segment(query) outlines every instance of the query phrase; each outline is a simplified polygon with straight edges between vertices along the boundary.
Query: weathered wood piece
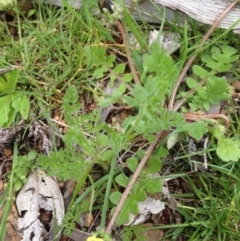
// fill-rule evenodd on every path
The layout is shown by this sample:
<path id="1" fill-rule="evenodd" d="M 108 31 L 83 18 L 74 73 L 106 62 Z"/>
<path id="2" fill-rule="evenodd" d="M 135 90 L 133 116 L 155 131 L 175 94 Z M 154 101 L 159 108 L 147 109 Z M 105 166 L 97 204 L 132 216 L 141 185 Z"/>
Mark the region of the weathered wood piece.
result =
<path id="1" fill-rule="evenodd" d="M 169 7 L 173 9 L 179 10 L 185 13 L 189 16 L 193 18 L 202 23 L 210 24 L 211 25 L 217 18 L 232 2 L 231 0 L 183 0 L 185 1 L 174 0 L 168 1 L 170 0 L 154 0 L 156 1 L 156 3 Z M 227 29 L 228 28 L 236 22 L 240 20 L 240 6 L 238 3 L 237 7 L 233 8 L 221 22 L 220 21 L 219 27 Z M 234 31 L 240 33 L 240 23 L 238 23 L 238 25 L 234 27 Z"/>
<path id="2" fill-rule="evenodd" d="M 139 2 L 135 7 L 133 12 L 133 16 L 134 16 L 136 20 L 144 20 L 151 23 L 160 23 L 162 19 L 163 6 L 151 0 L 139 0 Z M 183 13 L 179 12 L 177 13 L 173 10 L 169 8 L 166 8 L 166 16 L 168 20 L 168 21 L 172 22 L 177 14 L 180 19 L 179 22 L 183 23 L 185 18 L 188 16 Z M 67 1 L 72 7 L 77 9 L 81 7 L 82 3 L 85 0 L 67 0 Z M 63 4 L 61 0 L 35 0 L 38 2 L 44 2 L 52 4 L 58 6 L 62 6 Z M 125 0 L 126 6 L 130 7 L 132 1 L 130 0 Z M 113 2 L 116 1 L 122 1 L 120 0 L 112 0 Z M 99 0 L 96 0 L 96 7 L 97 5 L 97 1 Z"/>
<path id="3" fill-rule="evenodd" d="M 184 21 L 188 16 L 195 19 L 199 22 L 207 24 L 212 24 L 213 22 L 232 1 L 230 0 L 186 0 L 182 1 L 176 0 L 141 0 L 137 5 L 133 14 L 136 20 L 145 20 L 152 23 L 160 23 L 162 19 L 163 14 L 163 6 L 166 6 L 166 17 L 168 21 L 173 22 L 177 15 L 179 24 L 184 23 Z M 240 19 L 240 4 L 238 4 L 222 21 L 219 26 L 220 28 L 224 28 L 226 29 L 230 27 L 237 21 Z M 83 0 L 68 0 L 68 2 L 72 7 L 76 8 L 80 8 Z M 46 2 L 51 3 L 58 6 L 62 6 L 61 0 L 46 0 Z M 240 23 L 234 27 L 234 32 L 240 33 Z M 132 0 L 125 0 L 127 6 L 130 6 Z M 119 1 L 117 0 L 111 0 L 114 1 Z"/>

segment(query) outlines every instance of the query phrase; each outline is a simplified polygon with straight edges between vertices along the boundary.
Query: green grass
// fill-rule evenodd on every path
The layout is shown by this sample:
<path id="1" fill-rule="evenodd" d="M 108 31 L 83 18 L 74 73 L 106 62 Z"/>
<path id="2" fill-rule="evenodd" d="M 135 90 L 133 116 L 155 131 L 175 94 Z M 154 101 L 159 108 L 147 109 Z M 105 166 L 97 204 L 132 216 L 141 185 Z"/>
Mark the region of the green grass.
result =
<path id="1" fill-rule="evenodd" d="M 18 30 L 13 37 L 6 25 L 0 21 L 0 31 L 5 32 L 0 37 L 0 47 L 2 51 L 0 58 L 0 68 L 8 66 L 16 66 L 19 74 L 16 90 L 25 91 L 29 97 L 31 106 L 26 122 L 30 125 L 34 121 L 31 115 L 35 114 L 54 130 L 58 130 L 51 120 L 55 114 L 68 123 L 69 131 L 63 138 L 61 149 L 55 142 L 48 156 L 39 152 L 35 164 L 60 180 L 66 181 L 73 177 L 77 184 L 63 223 L 65 233 L 69 235 L 81 213 L 88 212 L 92 213 L 101 212 L 99 223 L 102 229 L 106 228 L 109 214 L 115 206 L 108 198 L 113 191 L 120 193 L 124 186 L 124 181 L 115 178 L 121 176 L 125 181 L 133 173 L 145 150 L 141 142 L 139 147 L 137 139 L 141 137 L 151 143 L 154 139 L 154 133 L 176 127 L 176 133 L 180 133 L 178 144 L 170 150 L 166 150 L 164 141 L 152 157 L 133 190 L 139 201 L 149 189 L 141 184 L 149 177 L 153 159 L 157 170 L 162 164 L 162 177 L 187 183 L 189 191 L 180 192 L 176 183 L 171 194 L 179 203 L 178 212 L 184 217 L 180 224 L 157 225 L 153 229 L 165 229 L 165 239 L 176 240 L 180 235 L 185 240 L 239 240 L 239 221 L 240 185 L 239 176 L 240 162 L 222 161 L 216 154 L 218 139 L 229 138 L 239 144 L 239 120 L 237 112 L 233 114 L 228 111 L 231 121 L 231 128 L 223 134 L 217 129 L 210 125 L 199 123 L 194 127 L 185 125 L 182 114 L 168 113 L 165 107 L 175 81 L 187 60 L 197 48 L 203 34 L 193 21 L 191 32 L 187 23 L 180 29 L 177 23 L 173 25 L 164 20 L 159 28 L 163 31 L 173 31 L 181 35 L 181 48 L 171 59 L 159 46 L 151 49 L 146 44 L 146 30 L 154 27 L 146 23 L 136 23 L 125 8 L 123 23 L 126 29 L 132 32 L 141 45 L 141 51 L 133 51 L 134 59 L 138 65 L 143 82 L 143 86 L 137 86 L 127 79 L 128 66 L 122 67 L 126 62 L 124 47 L 117 43 L 116 31 L 107 18 L 93 15 L 98 11 L 95 1 L 86 1 L 80 10 L 74 10 L 63 0 L 64 8 L 45 5 L 37 5 L 30 18 L 19 13 L 11 24 Z M 221 74 L 204 64 L 201 58 L 204 54 L 209 54 L 213 46 L 221 47 L 223 43 L 232 46 L 239 55 L 238 37 L 230 31 L 215 31 L 211 40 L 200 49 L 195 64 L 210 72 L 215 77 Z M 120 132 L 109 119 L 109 125 L 101 122 L 100 109 L 111 104 L 120 107 L 126 105 L 131 106 L 133 110 L 127 117 Z M 0 204 L 6 207 L 2 221 L 6 224 L 6 218 L 10 209 L 12 197 L 16 193 L 12 190 L 14 185 L 14 168 L 18 165 L 16 161 L 23 153 L 15 147 L 14 154 L 13 170 L 9 178 L 9 186 L 1 197 Z M 204 134 L 209 137 L 209 146 L 191 155 L 187 147 L 189 135 L 202 139 Z M 105 95 L 103 86 L 110 78 L 113 85 L 116 80 L 109 68 L 124 80 L 113 94 Z M 203 152 L 208 156 L 208 170 L 193 172 L 191 166 L 193 159 L 201 166 Z M 188 112 L 194 96 L 199 96 L 195 93 L 187 99 L 182 111 Z M 184 83 L 181 87 L 177 98 L 181 99 L 190 88 Z M 239 77 L 239 69 L 228 68 L 228 72 L 233 73 L 230 82 Z M 191 69 L 188 74 L 198 79 L 203 76 Z M 134 203 L 137 199 L 127 201 L 134 210 Z M 196 128 L 201 126 L 200 133 L 196 136 Z M 33 166 L 24 170 L 26 176 Z M 227 107 L 235 110 L 234 102 Z M 130 91 L 126 89 L 126 83 L 134 90 Z M 30 151 L 23 142 L 21 148 Z M 236 66 L 240 61 L 229 61 Z M 117 111 L 112 111 L 112 117 L 117 115 Z M 3 224 L 0 233 L 4 233 L 5 228 Z M 126 164 L 124 169 L 120 160 Z M 232 102 L 230 96 L 227 101 Z M 76 149 L 72 148 L 74 142 Z M 159 78 L 162 82 L 158 83 Z"/>

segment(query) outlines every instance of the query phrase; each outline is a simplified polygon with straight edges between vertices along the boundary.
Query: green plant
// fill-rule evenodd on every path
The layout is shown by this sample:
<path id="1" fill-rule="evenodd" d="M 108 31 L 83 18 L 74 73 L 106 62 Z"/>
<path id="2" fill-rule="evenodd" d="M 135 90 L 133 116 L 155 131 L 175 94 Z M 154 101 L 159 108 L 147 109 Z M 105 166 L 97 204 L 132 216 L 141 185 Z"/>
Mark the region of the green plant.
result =
<path id="1" fill-rule="evenodd" d="M 146 228 L 144 226 L 140 225 L 134 225 L 136 226 L 128 227 L 130 226 L 125 226 L 121 235 L 122 240 L 125 241 L 133 240 L 138 241 L 144 241 L 146 240 L 145 231 L 146 233 Z"/>
<path id="2" fill-rule="evenodd" d="M 160 192 L 162 187 L 162 183 L 160 178 L 154 178 L 152 175 L 158 173 L 161 169 L 161 164 L 160 160 L 167 155 L 168 152 L 164 149 L 160 149 L 151 159 L 142 171 L 137 181 L 134 185 L 132 189 L 131 196 L 130 194 L 124 204 L 122 211 L 118 217 L 116 224 L 119 225 L 125 224 L 129 221 L 129 217 L 130 213 L 137 215 L 138 213 L 138 202 L 142 202 L 147 198 L 147 194 L 155 194 Z M 142 151 L 137 153 L 138 159 L 133 157 L 126 160 L 127 167 L 134 173 L 138 165 L 139 160 L 138 158 L 142 158 L 143 153 Z M 129 182 L 130 178 L 123 173 L 122 173 L 115 177 L 116 183 L 125 188 Z M 115 191 L 110 195 L 110 199 L 113 204 L 117 205 L 119 201 L 121 196 L 121 192 Z"/>
<path id="3" fill-rule="evenodd" d="M 11 9 L 12 9 L 16 2 L 14 1 L 16 0 L 1 0 L 0 3 L 0 11 Z"/>
<path id="4" fill-rule="evenodd" d="M 29 110 L 29 93 L 20 89 L 29 83 L 38 115 L 48 120 L 51 112 L 61 113 L 68 126 L 68 130 L 62 140 L 61 149 L 54 149 L 47 155 L 39 155 L 36 164 L 53 176 L 63 181 L 74 179 L 77 185 L 63 222 L 64 231 L 69 235 L 81 213 L 101 210 L 100 230 L 104 230 L 109 212 L 115 208 L 123 189 L 136 169 L 145 150 L 134 151 L 134 141 L 140 136 L 151 143 L 155 141 L 155 133 L 163 130 L 172 131 L 172 136 L 183 133 L 181 142 L 185 143 L 188 135 L 200 141 L 204 135 L 210 135 L 210 146 L 205 151 L 212 159 L 209 173 L 197 174 L 189 177 L 188 181 L 194 191 L 195 206 L 183 205 L 179 210 L 186 221 L 181 224 L 157 227 L 158 228 L 174 228 L 166 237 L 176 239 L 181 233 L 191 240 L 209 239 L 224 240 L 237 240 L 239 235 L 234 233 L 237 229 L 238 221 L 239 185 L 237 176 L 239 172 L 239 145 L 238 129 L 232 121 L 232 134 L 227 128 L 220 125 L 213 127 L 207 121 L 201 120 L 194 123 L 185 123 L 184 114 L 171 112 L 165 106 L 171 94 L 172 89 L 181 69 L 189 54 L 197 46 L 189 46 L 191 42 L 189 32 L 186 27 L 183 32 L 183 46 L 179 62 L 175 61 L 156 43 L 148 49 L 146 42 L 146 33 L 142 31 L 137 23 L 123 5 L 124 18 L 122 22 L 125 27 L 131 30 L 141 46 L 141 51 L 131 49 L 134 60 L 141 76 L 141 85 L 132 84 L 132 73 L 128 73 L 128 64 L 122 56 L 123 48 L 114 42 L 116 30 L 101 20 L 93 17 L 91 9 L 97 3 L 93 1 L 84 1 L 81 10 L 75 10 L 64 0 L 63 4 L 68 9 L 62 8 L 57 10 L 50 6 L 39 5 L 34 20 L 18 20 L 18 33 L 19 41 L 14 41 L 5 24 L 0 26 L 5 32 L 0 37 L 0 46 L 4 50 L 0 60 L 1 64 L 21 65 L 21 80 L 18 71 L 14 71 L 0 78 L 0 109 L 4 114 L 0 122 L 4 126 L 9 126 L 19 112 L 22 118 L 27 119 Z M 183 112 L 208 110 L 211 105 L 230 98 L 229 86 L 223 76 L 225 72 L 237 73 L 233 67 L 238 64 L 236 49 L 225 44 L 221 48 L 217 41 L 209 52 L 209 45 L 203 46 L 203 53 L 192 69 L 192 75 L 187 81 L 179 95 L 187 103 L 182 108 Z M 128 198 L 117 221 L 118 225 L 126 223 L 130 212 L 137 214 L 138 202 L 144 200 L 148 194 L 156 193 L 161 190 L 161 182 L 159 178 L 152 179 L 152 174 L 161 170 L 162 161 L 169 155 L 162 142 L 142 171 L 133 188 L 132 193 Z M 1 202 L 2 206 L 7 197 L 12 198 L 13 184 L 17 191 L 25 181 L 25 174 L 35 167 L 34 160 L 36 152 L 16 159 L 16 151 L 11 176 L 12 186 L 8 185 Z M 111 122 L 111 118 L 115 113 L 115 109 L 127 107 L 132 110 L 123 123 L 122 128 L 117 130 Z M 123 240 L 138 239 L 143 239 L 144 227 L 124 228 Z M 113 110 L 107 124 L 101 121 L 101 109 L 113 105 Z M 120 83 L 111 94 L 105 94 L 99 83 L 105 83 L 106 79 L 110 81 L 110 86 Z M 96 163 L 99 167 L 102 178 L 93 181 L 93 167 Z M 106 234 L 102 231 L 91 236 L 93 240 L 104 239 Z M 182 172 L 182 166 L 171 162 L 172 172 Z M 181 173 L 177 176 L 173 173 L 167 177 L 175 178 L 188 175 Z M 119 164 L 120 156 L 128 171 Z M 89 103 L 97 107 L 89 112 Z M 192 40 L 198 42 L 198 36 L 193 36 Z M 6 204 L 8 212 L 12 200 Z M 133 155 L 125 157 L 121 153 L 127 153 Z M 179 26 L 172 27 L 181 32 Z M 194 35 L 200 35 L 195 30 Z M 227 162 L 222 162 L 218 157 Z M 173 152 L 173 148 L 168 152 Z"/>
<path id="5" fill-rule="evenodd" d="M 192 207 L 182 205 L 179 211 L 185 218 L 185 223 L 178 225 L 167 225 L 163 228 L 174 228 L 174 234 L 170 233 L 165 237 L 178 237 L 181 232 L 186 239 L 191 241 L 200 239 L 203 240 L 237 240 L 239 237 L 238 223 L 239 223 L 238 213 L 239 193 L 239 178 L 233 175 L 228 173 L 228 167 L 223 167 L 219 166 L 219 162 L 215 164 L 210 164 L 212 172 L 217 171 L 218 175 L 214 176 L 210 173 L 199 173 L 196 178 L 199 179 L 197 183 L 194 182 L 191 176 L 186 177 L 189 185 L 200 201 L 199 205 L 197 203 Z M 234 173 L 239 170 L 239 165 L 235 165 L 233 168 Z M 233 180 L 235 180 L 236 184 L 233 184 Z"/>
<path id="6" fill-rule="evenodd" d="M 108 181 L 104 203 L 106 215 L 108 208 L 108 197 L 112 186 L 113 172 L 115 168 L 117 158 L 121 150 L 128 150 L 130 145 L 136 136 L 142 134 L 149 139 L 152 139 L 154 133 L 161 129 L 167 129 L 171 126 L 176 126 L 180 123 L 184 123 L 183 118 L 179 114 L 174 115 L 164 109 L 159 103 L 165 100 L 166 93 L 168 93 L 174 73 L 174 64 L 170 57 L 158 46 L 156 50 L 152 49 L 155 58 L 161 58 L 166 65 L 159 70 L 159 68 L 152 69 L 150 55 L 144 55 L 146 71 L 154 73 L 146 79 L 144 87 L 139 86 L 135 86 L 132 92 L 133 98 L 129 96 L 125 93 L 126 89 L 118 94 L 116 99 L 110 98 L 106 95 L 105 99 L 99 102 L 100 107 L 112 103 L 122 103 L 124 101 L 130 105 L 138 109 L 138 115 L 127 118 L 123 127 L 123 131 L 118 131 L 114 128 L 108 126 L 100 120 L 99 112 L 96 110 L 87 114 L 77 115 L 81 106 L 78 102 L 78 93 L 74 86 L 69 87 L 64 95 L 62 107 L 65 119 L 69 126 L 69 130 L 64 137 L 65 148 L 56 152 L 52 151 L 48 157 L 44 156 L 40 156 L 37 161 L 40 167 L 47 171 L 51 175 L 56 175 L 59 179 L 66 180 L 70 178 L 74 178 L 78 184 L 71 204 L 73 204 L 78 192 L 82 187 L 94 164 L 98 163 L 103 166 L 106 170 L 110 168 L 110 177 Z M 140 182 L 140 186 L 150 193 L 160 192 L 161 184 L 156 178 L 156 190 L 151 190 L 152 185 L 151 174 L 146 174 L 140 177 L 145 179 L 145 182 Z M 139 195 L 140 199 L 133 200 L 135 196 L 132 198 L 133 208 L 135 208 L 138 201 L 147 197 L 145 191 Z M 98 68 L 102 71 L 102 67 L 97 65 L 97 61 L 92 61 L 93 67 Z M 162 114 L 161 120 L 156 120 L 157 112 Z M 163 71 L 167 65 L 173 68 L 166 72 Z M 128 166 L 133 171 L 134 169 L 129 159 Z M 124 220 L 128 219 L 127 215 L 130 212 L 126 210 Z M 79 179 L 79 170 L 84 171 Z M 159 170 L 161 166 L 156 167 L 157 161 L 153 165 Z M 103 58 L 107 64 L 109 58 Z M 117 180 L 121 179 L 122 175 L 119 175 Z M 160 77 L 162 81 L 155 81 Z M 92 51 L 97 55 L 99 52 Z M 104 220 L 102 223 L 104 229 Z M 160 90 L 156 93 L 156 89 Z M 83 134 L 87 131 L 87 135 Z M 149 185 L 145 184 L 149 181 Z M 137 163 L 135 162 L 135 169 Z"/>
<path id="7" fill-rule="evenodd" d="M 13 166 L 13 174 L 14 178 L 13 181 L 14 185 L 14 189 L 15 191 L 19 191 L 23 185 L 27 182 L 27 177 L 30 171 L 34 170 L 36 168 L 35 164 L 36 156 L 37 158 L 37 153 L 34 151 L 28 151 L 30 152 L 26 155 L 20 156 L 18 157 L 18 161 L 16 166 Z"/>
<path id="8" fill-rule="evenodd" d="M 14 142 L 14 153 L 13 160 L 12 169 L 9 175 L 8 176 L 8 182 L 6 183 L 6 187 L 4 192 L 0 199 L 0 207 L 1 209 L 5 203 L 4 210 L 4 214 L 1 220 L 0 231 L 0 238 L 1 240 L 5 240 L 6 230 L 6 221 L 10 212 L 11 206 L 14 200 L 14 196 L 15 192 L 19 191 L 23 185 L 27 182 L 27 178 L 30 171 L 35 169 L 35 162 L 37 155 L 38 154 L 34 151 L 30 151 L 27 155 L 22 156 L 18 156 L 18 152 L 17 147 L 18 147 L 17 142 Z"/>
<path id="9" fill-rule="evenodd" d="M 17 85 L 19 80 L 19 72 L 18 70 L 14 70 L 12 71 L 7 73 L 2 76 L 0 76 L 0 111 L 1 113 L 0 126 L 5 127 L 6 127 L 10 126 L 15 119 L 16 115 L 20 112 L 22 119 L 27 119 L 29 111 L 30 103 L 29 97 L 27 96 L 27 92 L 20 89 L 19 89 Z"/>
<path id="10" fill-rule="evenodd" d="M 99 97 L 100 92 L 95 92 L 95 99 L 100 100 L 98 103 L 101 108 L 116 103 L 121 104 L 126 103 L 137 111 L 137 115 L 127 117 L 124 122 L 122 131 L 118 131 L 111 127 L 100 121 L 100 112 L 96 109 L 90 113 L 79 115 L 78 113 L 82 106 L 78 102 L 79 94 L 74 86 L 69 86 L 63 98 L 62 108 L 66 121 L 69 125 L 69 129 L 63 139 L 65 145 L 64 149 L 57 151 L 52 151 L 48 157 L 42 155 L 38 159 L 38 163 L 40 167 L 48 171 L 49 175 L 55 175 L 62 180 L 67 180 L 72 177 L 78 182 L 77 187 L 74 192 L 74 196 L 70 205 L 69 210 L 75 207 L 75 201 L 78 192 L 82 187 L 94 164 L 98 163 L 106 170 L 110 170 L 110 177 L 106 186 L 106 192 L 103 211 L 105 215 L 109 208 L 107 194 L 111 188 L 113 179 L 113 172 L 119 152 L 123 150 L 128 150 L 129 146 L 137 135 L 142 135 L 150 141 L 154 141 L 154 133 L 164 130 L 168 130 L 175 126 L 175 132 L 186 132 L 199 140 L 208 130 L 207 123 L 202 121 L 195 123 L 186 123 L 182 115 L 168 111 L 164 106 L 172 84 L 172 80 L 176 77 L 176 67 L 170 56 L 156 44 L 153 44 L 149 53 L 143 56 L 143 85 L 132 85 L 131 96 L 126 90 L 124 82 L 115 90 L 111 96 L 107 95 Z M 138 181 L 133 188 L 134 195 L 129 197 L 118 219 L 117 224 L 122 224 L 127 222 L 129 217 L 129 212 L 137 214 L 137 203 L 145 199 L 147 193 L 158 193 L 161 189 L 161 183 L 159 179 L 152 180 L 153 168 L 155 172 L 161 170 L 161 162 L 158 161 L 167 155 L 167 152 L 161 152 L 165 149 L 159 149 L 162 155 L 158 156 L 158 152 L 155 154 L 159 159 L 154 158 L 155 162 L 150 161 L 139 177 Z M 115 58 L 111 55 L 106 57 L 106 51 L 102 48 L 94 48 L 86 47 L 85 57 L 88 58 L 92 54 L 88 62 L 87 68 L 91 69 L 96 79 L 101 78 L 107 73 L 109 68 L 113 68 Z M 130 178 L 123 173 L 115 178 L 116 183 L 125 188 Z M 113 69 L 114 75 L 110 74 L 110 79 L 114 82 L 116 77 L 124 71 L 123 65 L 119 64 Z M 130 158 L 125 161 L 129 169 L 133 172 L 138 164 L 137 158 Z M 111 194 L 110 198 L 113 204 L 117 204 L 121 195 L 119 190 Z M 227 85 L 223 85 L 225 91 L 223 95 L 219 94 L 215 99 L 220 100 L 229 97 L 225 92 L 227 92 Z M 79 170 L 83 170 L 82 176 L 79 179 Z M 203 88 L 207 94 L 209 89 L 204 86 Z M 160 67 L 155 65 L 156 61 L 160 63 Z M 194 107 L 199 108 L 202 106 L 198 106 L 196 102 Z M 72 211 L 68 214 L 71 216 L 75 211 Z M 104 229 L 105 221 L 101 221 Z M 215 84 L 218 78 L 214 78 Z M 157 189 L 151 189 L 154 185 Z M 207 78 L 208 74 L 203 77 Z M 102 215 L 105 220 L 106 216 Z"/>
<path id="11" fill-rule="evenodd" d="M 111 184 L 114 173 L 117 157 L 121 149 L 127 148 L 127 143 L 129 140 L 120 135 L 115 129 L 107 126 L 106 123 L 101 122 L 99 112 L 96 110 L 89 114 L 78 115 L 80 105 L 78 102 L 78 94 L 74 86 L 69 86 L 63 99 L 63 103 L 62 107 L 65 114 L 65 118 L 69 126 L 69 130 L 65 135 L 63 139 L 65 145 L 64 149 L 57 151 L 53 151 L 47 156 L 43 155 L 38 158 L 37 162 L 40 167 L 48 172 L 49 175 L 56 175 L 61 180 L 67 180 L 71 178 L 77 181 L 77 185 L 69 209 L 73 206 L 79 191 L 83 186 L 87 178 L 91 171 L 94 164 L 100 164 L 105 170 L 109 170 L 111 165 L 110 175 L 109 179 Z M 110 191 L 111 185 L 108 185 L 106 193 Z M 105 204 L 107 212 L 108 204 Z M 81 176 L 78 175 L 81 170 Z"/>
<path id="12" fill-rule="evenodd" d="M 190 92 L 196 92 L 192 94 L 187 93 L 188 99 L 188 104 L 190 107 L 191 111 L 208 111 L 211 105 L 215 105 L 220 104 L 221 101 L 228 100 L 230 99 L 230 92 L 231 88 L 227 82 L 226 77 L 219 77 L 219 75 L 226 72 L 230 72 L 230 73 L 234 71 L 234 66 L 238 60 L 239 56 L 236 49 L 226 45 L 224 45 L 219 48 L 215 46 L 211 48 L 210 54 L 203 54 L 201 58 L 203 65 L 194 65 L 192 69 L 194 77 L 187 77 L 186 82 L 187 86 L 191 89 Z M 216 126 L 212 132 L 214 137 L 217 139 L 217 148 L 216 146 L 217 155 L 224 161 L 238 161 L 240 157 L 240 143 L 237 137 L 229 138 L 226 137 L 226 128 L 223 126 Z"/>
<path id="13" fill-rule="evenodd" d="M 194 95 L 192 95 L 188 101 L 188 103 L 192 111 L 201 110 L 209 110 L 210 105 L 214 105 L 219 104 L 220 101 L 226 100 L 230 98 L 230 90 L 225 77 L 219 77 L 218 75 L 222 73 L 234 71 L 233 70 L 234 63 L 238 60 L 237 50 L 227 45 L 224 45 L 219 48 L 215 46 L 211 49 L 210 54 L 203 54 L 201 58 L 203 65 L 194 65 L 192 69 L 195 78 L 188 77 L 186 80 L 187 85 L 192 91 L 193 89 L 196 91 Z M 198 80 L 202 80 L 199 82 Z"/>

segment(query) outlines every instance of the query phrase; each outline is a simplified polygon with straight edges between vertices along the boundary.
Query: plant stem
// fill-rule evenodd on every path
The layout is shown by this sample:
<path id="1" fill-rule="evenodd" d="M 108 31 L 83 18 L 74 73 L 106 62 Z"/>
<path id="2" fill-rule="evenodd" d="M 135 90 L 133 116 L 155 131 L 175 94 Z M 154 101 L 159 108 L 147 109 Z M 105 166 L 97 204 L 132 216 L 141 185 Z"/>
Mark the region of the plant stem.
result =
<path id="1" fill-rule="evenodd" d="M 109 176 L 105 193 L 104 202 L 102 211 L 102 215 L 100 226 L 103 230 L 104 229 L 106 221 L 108 209 L 109 198 L 111 190 L 112 185 L 112 181 L 114 176 L 115 167 L 117 162 L 117 155 L 116 158 L 115 156 L 111 162 L 111 166 Z"/>

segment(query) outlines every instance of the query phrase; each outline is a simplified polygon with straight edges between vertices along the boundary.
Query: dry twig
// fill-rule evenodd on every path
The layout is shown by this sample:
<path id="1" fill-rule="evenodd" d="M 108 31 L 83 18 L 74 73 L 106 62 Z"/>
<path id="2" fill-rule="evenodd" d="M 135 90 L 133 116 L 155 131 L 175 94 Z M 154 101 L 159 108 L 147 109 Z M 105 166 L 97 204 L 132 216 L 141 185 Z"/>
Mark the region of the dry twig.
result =
<path id="1" fill-rule="evenodd" d="M 140 79 L 136 69 L 135 66 L 134 62 L 132 58 L 131 51 L 128 40 L 127 36 L 125 32 L 125 30 L 120 21 L 117 21 L 116 23 L 119 30 L 123 38 L 123 42 L 125 47 L 127 57 L 129 65 L 135 84 L 140 84 Z"/>

